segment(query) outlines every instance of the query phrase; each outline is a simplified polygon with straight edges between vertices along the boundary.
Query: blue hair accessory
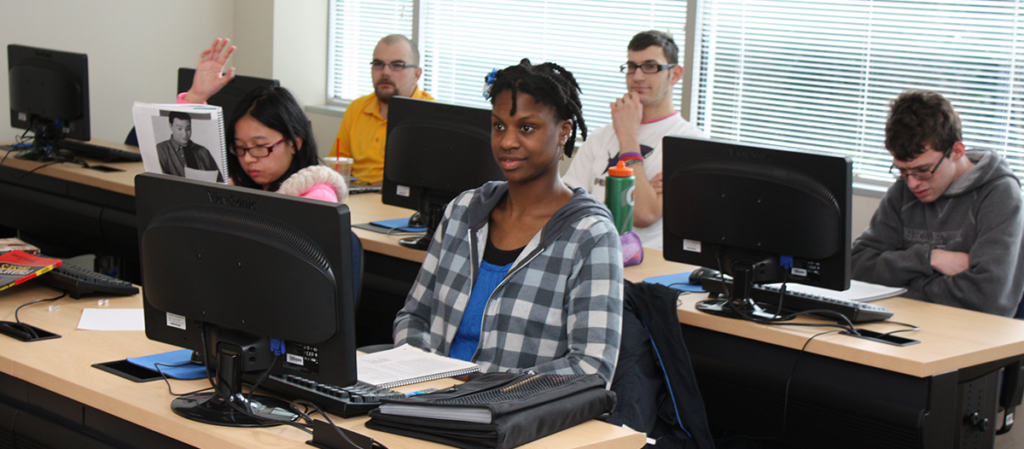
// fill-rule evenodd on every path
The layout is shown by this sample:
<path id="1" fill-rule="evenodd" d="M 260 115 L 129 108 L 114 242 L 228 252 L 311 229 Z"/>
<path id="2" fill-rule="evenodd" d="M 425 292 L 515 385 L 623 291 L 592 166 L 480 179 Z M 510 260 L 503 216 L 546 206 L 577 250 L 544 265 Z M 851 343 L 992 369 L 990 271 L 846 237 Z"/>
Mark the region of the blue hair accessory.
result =
<path id="1" fill-rule="evenodd" d="M 494 82 L 495 82 L 498 71 L 498 69 L 492 69 L 492 71 L 485 76 L 485 83 L 483 87 L 483 98 L 489 101 L 491 97 L 490 93 L 490 89 Z"/>

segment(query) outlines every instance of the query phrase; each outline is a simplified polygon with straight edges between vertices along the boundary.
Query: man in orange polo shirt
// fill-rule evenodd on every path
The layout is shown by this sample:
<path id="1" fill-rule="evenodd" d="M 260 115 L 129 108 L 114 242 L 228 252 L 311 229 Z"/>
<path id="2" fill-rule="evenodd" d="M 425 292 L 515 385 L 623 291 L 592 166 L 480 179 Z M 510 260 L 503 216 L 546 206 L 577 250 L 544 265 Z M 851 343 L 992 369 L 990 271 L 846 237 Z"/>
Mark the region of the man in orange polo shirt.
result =
<path id="1" fill-rule="evenodd" d="M 388 105 L 391 97 L 402 96 L 420 99 L 433 100 L 431 95 L 416 86 L 423 70 L 419 66 L 419 54 L 415 45 L 403 35 L 393 34 L 380 39 L 374 51 L 371 72 L 375 92 L 358 98 L 348 105 L 336 139 L 329 155 L 353 158 L 352 176 L 357 177 L 359 184 L 382 185 L 386 137 Z"/>

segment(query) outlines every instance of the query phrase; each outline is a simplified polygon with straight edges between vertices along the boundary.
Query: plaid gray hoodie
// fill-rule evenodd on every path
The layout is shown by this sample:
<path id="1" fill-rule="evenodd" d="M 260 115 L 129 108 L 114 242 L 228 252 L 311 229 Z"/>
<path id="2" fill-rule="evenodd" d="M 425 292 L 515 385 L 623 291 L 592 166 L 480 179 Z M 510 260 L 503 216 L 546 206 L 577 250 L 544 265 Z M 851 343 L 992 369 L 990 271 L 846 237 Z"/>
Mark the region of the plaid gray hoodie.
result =
<path id="1" fill-rule="evenodd" d="M 623 268 L 619 238 L 606 208 L 581 189 L 574 189 L 574 197 L 560 209 L 523 250 L 504 279 L 490 296 L 484 312 L 480 342 L 473 360 L 484 372 L 529 370 L 551 373 L 596 373 L 608 380 L 612 379 L 618 355 L 623 306 Z M 463 193 L 449 204 L 442 222 L 434 236 L 416 281 L 394 323 L 394 340 L 397 346 L 405 343 L 447 356 L 465 309 L 481 262 L 487 236 L 489 215 L 508 190 L 506 182 L 490 182 L 477 189 Z"/>

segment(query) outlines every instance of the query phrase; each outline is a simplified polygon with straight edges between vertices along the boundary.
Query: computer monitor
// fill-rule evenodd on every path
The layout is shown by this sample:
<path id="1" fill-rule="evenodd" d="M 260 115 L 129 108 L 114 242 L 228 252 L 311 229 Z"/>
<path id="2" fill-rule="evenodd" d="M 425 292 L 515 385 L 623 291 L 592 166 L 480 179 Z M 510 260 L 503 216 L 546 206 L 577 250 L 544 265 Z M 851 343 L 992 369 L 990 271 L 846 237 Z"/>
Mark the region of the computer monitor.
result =
<path id="1" fill-rule="evenodd" d="M 7 48 L 8 55 L 11 127 L 30 130 L 34 133 L 34 143 L 32 151 L 19 154 L 20 158 L 36 160 L 52 160 L 59 159 L 55 143 L 65 137 L 80 140 L 90 140 L 90 117 L 87 56 L 83 54 L 10 44 Z"/>
<path id="2" fill-rule="evenodd" d="M 506 180 L 495 160 L 491 145 L 491 110 L 393 96 L 389 105 L 382 197 L 383 203 L 417 210 L 427 226 L 427 233 L 421 238 L 405 238 L 400 243 L 406 246 L 426 250 L 435 231 L 441 220 L 446 205 L 459 194 L 493 180 Z"/>
<path id="3" fill-rule="evenodd" d="M 754 283 L 793 282 L 836 290 L 847 290 L 850 286 L 851 209 L 852 197 L 852 163 L 849 157 L 710 139 L 670 136 L 664 138 L 664 190 L 664 257 L 668 260 L 713 268 L 733 276 L 733 288 L 725 302 L 702 303 L 699 309 L 730 315 L 738 308 L 751 309 L 750 290 Z"/>
<path id="4" fill-rule="evenodd" d="M 240 100 L 248 93 L 257 87 L 270 86 L 280 86 L 280 81 L 273 79 L 268 79 L 248 76 L 236 75 L 233 79 L 226 84 L 220 91 L 208 99 L 206 103 L 222 107 L 225 117 L 230 117 Z M 195 69 L 187 68 L 179 68 L 177 80 L 177 93 L 186 92 L 191 88 L 195 73 Z"/>
<path id="5" fill-rule="evenodd" d="M 172 407 L 178 414 L 198 421 L 221 425 L 252 426 L 295 419 L 286 403 L 264 398 L 252 398 L 261 405 L 246 406 L 249 398 L 241 393 L 241 374 L 297 375 L 313 381 L 343 387 L 356 383 L 352 253 L 349 210 L 345 205 L 146 172 L 137 176 L 135 181 L 146 334 L 150 339 L 200 351 L 208 365 L 216 369 L 215 391 L 173 400 Z M 239 411 L 251 409 L 259 418 Z"/>
<path id="6" fill-rule="evenodd" d="M 230 117 L 240 100 L 249 92 L 257 87 L 270 86 L 281 86 L 278 80 L 237 75 L 222 88 L 222 89 L 207 100 L 207 104 L 221 107 L 226 118 Z M 187 68 L 179 68 L 176 87 L 176 93 L 186 92 L 191 88 L 195 73 L 195 69 Z M 126 145 L 138 146 L 137 130 L 133 127 L 124 141 Z"/>

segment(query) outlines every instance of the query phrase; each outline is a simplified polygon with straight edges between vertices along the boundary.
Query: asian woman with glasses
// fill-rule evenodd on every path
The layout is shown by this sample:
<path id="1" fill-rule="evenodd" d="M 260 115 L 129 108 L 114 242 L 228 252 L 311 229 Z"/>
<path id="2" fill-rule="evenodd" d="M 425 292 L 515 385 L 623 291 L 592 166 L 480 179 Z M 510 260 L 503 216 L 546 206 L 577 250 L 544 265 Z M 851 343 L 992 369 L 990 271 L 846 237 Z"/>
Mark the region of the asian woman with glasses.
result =
<path id="1" fill-rule="evenodd" d="M 343 201 L 347 195 L 347 186 L 343 177 L 331 168 L 320 164 L 317 148 L 310 122 L 290 92 L 281 87 L 260 87 L 248 93 L 239 103 L 226 126 L 228 151 L 235 156 L 227 158 L 231 182 L 235 185 L 279 192 L 291 195 L 334 202 Z"/>

